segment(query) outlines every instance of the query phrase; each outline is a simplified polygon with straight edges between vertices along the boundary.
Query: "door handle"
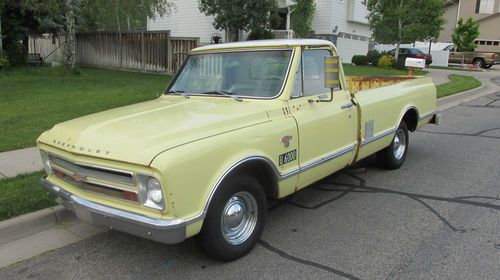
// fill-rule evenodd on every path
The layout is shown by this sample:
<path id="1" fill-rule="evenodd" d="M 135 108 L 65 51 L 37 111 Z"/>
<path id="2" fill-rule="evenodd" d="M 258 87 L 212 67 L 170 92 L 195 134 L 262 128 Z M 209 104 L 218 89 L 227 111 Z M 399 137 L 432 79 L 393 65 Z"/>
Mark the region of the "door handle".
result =
<path id="1" fill-rule="evenodd" d="M 348 109 L 353 107 L 355 105 L 351 102 L 350 102 L 346 104 L 342 106 L 341 105 L 341 109 Z"/>

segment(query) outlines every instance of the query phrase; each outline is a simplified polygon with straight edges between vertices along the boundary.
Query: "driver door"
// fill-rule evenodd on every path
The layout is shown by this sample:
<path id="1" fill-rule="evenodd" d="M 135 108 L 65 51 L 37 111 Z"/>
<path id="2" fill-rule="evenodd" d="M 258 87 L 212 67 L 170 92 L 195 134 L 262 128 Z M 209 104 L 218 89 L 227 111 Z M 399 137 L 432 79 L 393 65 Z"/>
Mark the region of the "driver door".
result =
<path id="1" fill-rule="evenodd" d="M 298 157 L 301 170 L 298 183 L 300 189 L 348 165 L 352 161 L 357 135 L 357 115 L 356 106 L 353 104 L 349 93 L 342 89 L 333 91 L 333 99 L 330 100 L 330 88 L 325 88 L 324 81 L 324 57 L 331 55 L 330 49 L 307 49 L 302 52 L 301 62 L 295 78 L 293 91 L 289 106 L 298 127 L 299 142 Z"/>

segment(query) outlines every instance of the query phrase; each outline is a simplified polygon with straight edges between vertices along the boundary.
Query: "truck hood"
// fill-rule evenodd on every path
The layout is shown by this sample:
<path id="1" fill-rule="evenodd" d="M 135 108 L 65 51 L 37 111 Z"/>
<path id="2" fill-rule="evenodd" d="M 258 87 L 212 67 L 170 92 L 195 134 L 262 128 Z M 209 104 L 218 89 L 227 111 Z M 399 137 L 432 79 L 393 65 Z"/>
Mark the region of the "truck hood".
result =
<path id="1" fill-rule="evenodd" d="M 162 152 L 184 144 L 233 130 L 269 121 L 264 102 L 247 100 L 240 102 L 227 98 L 199 97 L 186 98 L 182 97 L 166 96 L 154 100 L 118 108 L 78 118 L 58 124 L 41 135 L 37 141 L 67 151 L 78 154 L 144 165 L 149 165 L 155 156 Z"/>

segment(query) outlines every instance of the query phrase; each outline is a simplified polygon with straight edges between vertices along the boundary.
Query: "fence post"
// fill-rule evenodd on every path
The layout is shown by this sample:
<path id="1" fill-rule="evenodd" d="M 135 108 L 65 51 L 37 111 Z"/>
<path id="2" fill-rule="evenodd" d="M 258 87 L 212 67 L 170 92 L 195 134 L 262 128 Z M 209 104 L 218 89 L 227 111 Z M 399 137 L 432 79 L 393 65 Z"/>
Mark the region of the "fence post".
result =
<path id="1" fill-rule="evenodd" d="M 169 36 L 167 40 L 167 51 L 166 49 L 167 55 L 167 72 L 171 74 L 173 74 L 172 66 L 172 50 L 171 37 Z"/>
<path id="2" fill-rule="evenodd" d="M 123 33 L 119 32 L 119 56 L 120 61 L 119 63 L 121 69 L 123 65 L 123 58 L 122 41 L 122 34 Z"/>
<path id="3" fill-rule="evenodd" d="M 141 43 L 141 70 L 144 71 L 145 69 L 145 57 L 144 40 L 144 31 L 141 31 L 140 41 Z"/>

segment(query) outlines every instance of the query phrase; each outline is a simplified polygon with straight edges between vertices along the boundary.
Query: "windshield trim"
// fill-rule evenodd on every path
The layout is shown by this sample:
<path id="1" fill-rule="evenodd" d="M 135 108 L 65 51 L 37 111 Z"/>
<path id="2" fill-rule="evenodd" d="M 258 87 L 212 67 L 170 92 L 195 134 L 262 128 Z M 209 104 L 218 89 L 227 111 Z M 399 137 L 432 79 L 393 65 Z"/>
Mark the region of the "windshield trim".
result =
<path id="1" fill-rule="evenodd" d="M 168 95 L 167 93 L 175 83 L 178 77 L 183 70 L 189 57 L 197 55 L 211 54 L 226 53 L 254 52 L 267 51 L 281 51 L 286 50 L 291 52 L 285 76 L 281 85 L 280 89 L 276 95 L 271 97 L 262 97 L 239 95 L 234 96 L 244 99 L 255 99 L 266 100 L 275 99 L 282 95 L 287 82 L 294 57 L 295 52 L 295 48 L 260 48 L 258 49 L 249 49 L 235 50 L 231 50 L 223 51 L 225 50 L 215 51 L 211 50 L 206 52 L 192 53 L 185 59 L 182 65 L 172 79 L 165 91 L 163 95 Z M 195 96 L 222 97 L 226 98 L 228 97 L 222 96 L 203 94 L 186 92 L 186 95 L 191 96 Z"/>

